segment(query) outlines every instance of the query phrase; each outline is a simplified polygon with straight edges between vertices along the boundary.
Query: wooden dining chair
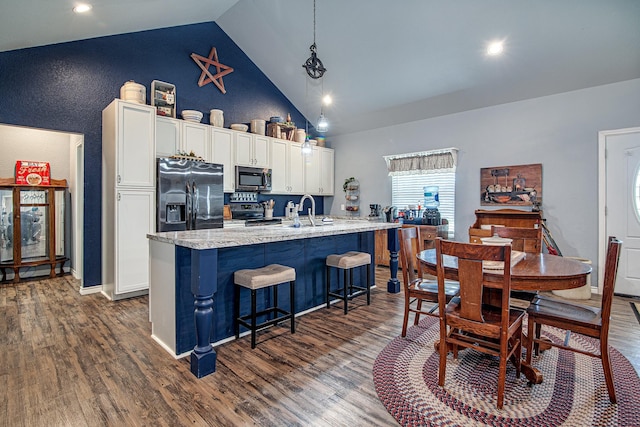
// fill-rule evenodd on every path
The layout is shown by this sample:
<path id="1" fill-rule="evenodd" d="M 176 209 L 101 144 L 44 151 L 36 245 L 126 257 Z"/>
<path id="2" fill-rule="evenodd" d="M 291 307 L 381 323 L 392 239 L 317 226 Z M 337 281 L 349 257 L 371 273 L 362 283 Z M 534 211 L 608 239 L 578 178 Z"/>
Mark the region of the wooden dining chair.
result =
<path id="1" fill-rule="evenodd" d="M 468 348 L 499 357 L 499 365 L 497 399 L 497 407 L 501 409 L 503 405 L 505 388 L 507 361 L 512 358 L 516 368 L 516 377 L 520 377 L 521 368 L 522 330 L 524 310 L 510 307 L 511 273 L 511 246 L 494 246 L 455 242 L 436 239 L 437 272 L 440 321 L 440 341 L 438 346 L 440 354 L 439 367 L 439 385 L 444 386 L 446 373 L 447 353 L 451 346 L 455 358 L 459 347 Z M 445 272 L 442 258 L 447 255 L 457 257 L 460 294 L 447 304 L 445 300 Z M 489 282 L 484 281 L 483 261 L 504 261 L 504 268 L 501 280 Z M 483 303 L 483 293 L 485 286 L 502 290 L 499 306 L 493 306 Z"/>
<path id="2" fill-rule="evenodd" d="M 616 398 L 609 352 L 608 338 L 611 310 L 621 246 L 622 242 L 614 237 L 609 237 L 604 274 L 604 282 L 600 308 L 568 302 L 553 297 L 537 296 L 527 310 L 528 318 L 528 333 L 526 361 L 530 364 L 534 350 L 538 356 L 540 343 L 583 354 L 601 359 L 609 397 L 612 403 L 616 403 Z M 570 347 L 567 339 L 561 344 L 541 337 L 541 325 L 546 325 L 598 339 L 600 344 L 599 352 L 590 352 Z"/>
<path id="3" fill-rule="evenodd" d="M 405 305 L 402 332 L 402 337 L 406 336 L 409 313 L 413 312 L 415 314 L 414 325 L 418 325 L 421 314 L 434 316 L 438 316 L 437 308 L 438 296 L 438 285 L 436 279 L 427 279 L 423 278 L 421 268 L 416 256 L 422 250 L 424 245 L 418 227 L 407 227 L 398 230 L 400 249 L 399 253 L 403 278 L 403 284 L 405 300 Z M 458 294 L 459 288 L 457 282 L 450 281 L 446 281 L 445 288 L 445 293 L 447 301 Z M 436 304 L 428 310 L 422 308 L 423 301 Z"/>
<path id="4" fill-rule="evenodd" d="M 529 253 L 541 253 L 542 249 L 542 228 L 506 227 L 493 227 L 494 234 L 500 237 L 512 239 L 512 250 L 514 250 Z"/>
<path id="5" fill-rule="evenodd" d="M 493 234 L 499 236 L 499 237 L 512 239 L 512 250 L 529 253 L 542 253 L 542 228 L 508 227 L 492 227 Z M 537 292 L 525 291 L 512 291 L 511 296 L 512 298 L 529 302 L 536 298 Z"/>

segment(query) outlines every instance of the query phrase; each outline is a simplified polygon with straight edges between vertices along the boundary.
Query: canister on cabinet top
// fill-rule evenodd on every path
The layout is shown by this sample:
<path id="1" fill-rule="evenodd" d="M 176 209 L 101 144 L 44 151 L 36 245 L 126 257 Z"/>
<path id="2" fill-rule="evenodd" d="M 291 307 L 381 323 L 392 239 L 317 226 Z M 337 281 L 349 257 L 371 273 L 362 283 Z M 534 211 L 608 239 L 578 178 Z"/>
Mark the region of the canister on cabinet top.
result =
<path id="1" fill-rule="evenodd" d="M 120 99 L 127 101 L 134 102 L 141 104 L 146 104 L 146 89 L 144 85 L 136 83 L 132 80 L 127 82 L 121 87 L 120 92 Z"/>

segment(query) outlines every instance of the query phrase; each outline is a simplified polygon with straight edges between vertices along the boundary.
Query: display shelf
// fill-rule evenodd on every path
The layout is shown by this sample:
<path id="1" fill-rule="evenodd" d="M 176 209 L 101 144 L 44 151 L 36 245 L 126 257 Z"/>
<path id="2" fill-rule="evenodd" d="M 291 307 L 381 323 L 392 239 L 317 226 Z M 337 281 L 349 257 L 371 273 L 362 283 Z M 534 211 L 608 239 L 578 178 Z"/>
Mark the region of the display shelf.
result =
<path id="1" fill-rule="evenodd" d="M 155 80 L 151 84 L 151 105 L 156 107 L 156 113 L 158 115 L 176 118 L 176 92 L 175 85 L 168 83 Z"/>
<path id="2" fill-rule="evenodd" d="M 66 180 L 52 180 L 52 185 L 42 186 L 35 186 L 14 184 L 12 178 L 0 179 L 0 206 L 2 210 L 2 216 L 0 224 L 0 283 L 7 280 L 6 269 L 12 269 L 14 273 L 13 282 L 17 283 L 21 280 L 20 273 L 21 268 L 49 265 L 50 269 L 50 277 L 56 277 L 56 266 L 60 264 L 60 274 L 63 274 L 64 263 L 70 259 L 65 256 L 64 247 L 64 203 L 67 186 Z"/>
<path id="3" fill-rule="evenodd" d="M 352 217 L 356 217 L 360 216 L 360 185 L 358 180 L 352 177 L 347 179 L 343 185 L 343 189 L 345 193 L 346 205 L 346 212 L 347 216 Z"/>

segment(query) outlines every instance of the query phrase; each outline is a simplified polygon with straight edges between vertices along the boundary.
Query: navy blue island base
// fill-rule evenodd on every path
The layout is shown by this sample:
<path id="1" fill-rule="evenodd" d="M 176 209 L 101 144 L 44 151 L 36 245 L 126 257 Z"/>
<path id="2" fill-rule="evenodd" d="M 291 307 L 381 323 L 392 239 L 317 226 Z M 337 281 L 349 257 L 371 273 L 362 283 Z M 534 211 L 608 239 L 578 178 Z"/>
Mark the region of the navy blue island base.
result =
<path id="1" fill-rule="evenodd" d="M 273 263 L 293 267 L 296 271 L 295 302 L 295 313 L 323 306 L 325 301 L 325 260 L 328 255 L 355 250 L 375 255 L 375 241 L 374 230 L 344 234 L 326 235 L 236 246 L 198 249 L 151 239 L 150 244 L 151 263 L 150 308 L 150 319 L 152 323 L 152 335 L 160 344 L 177 357 L 191 351 L 191 372 L 199 378 L 215 371 L 216 353 L 211 343 L 215 343 L 235 337 L 234 324 L 239 313 L 235 313 L 233 275 L 236 270 L 258 268 Z M 387 286 L 388 292 L 399 292 L 397 273 L 397 245 L 396 228 L 385 227 L 388 231 L 391 254 L 391 278 Z M 270 292 L 259 292 L 258 311 L 270 306 Z M 285 309 L 290 309 L 289 292 L 280 292 L 279 305 Z M 241 307 L 249 307 L 249 292 L 241 292 Z M 365 270 L 356 271 L 355 281 L 365 280 Z M 375 284 L 374 264 L 368 266 Z M 172 269 L 174 273 L 173 281 L 169 276 Z M 170 313 L 173 305 L 174 317 Z"/>

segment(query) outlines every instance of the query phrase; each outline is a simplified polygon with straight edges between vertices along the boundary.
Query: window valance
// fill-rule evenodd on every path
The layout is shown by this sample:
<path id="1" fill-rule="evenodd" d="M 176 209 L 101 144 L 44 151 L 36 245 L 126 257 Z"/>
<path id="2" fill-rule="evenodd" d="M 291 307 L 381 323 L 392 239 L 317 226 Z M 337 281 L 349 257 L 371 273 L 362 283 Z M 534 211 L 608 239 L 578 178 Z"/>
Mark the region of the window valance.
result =
<path id="1" fill-rule="evenodd" d="M 421 174 L 437 172 L 447 170 L 455 170 L 457 162 L 457 148 L 444 149 L 395 155 L 384 156 L 390 176 Z"/>

